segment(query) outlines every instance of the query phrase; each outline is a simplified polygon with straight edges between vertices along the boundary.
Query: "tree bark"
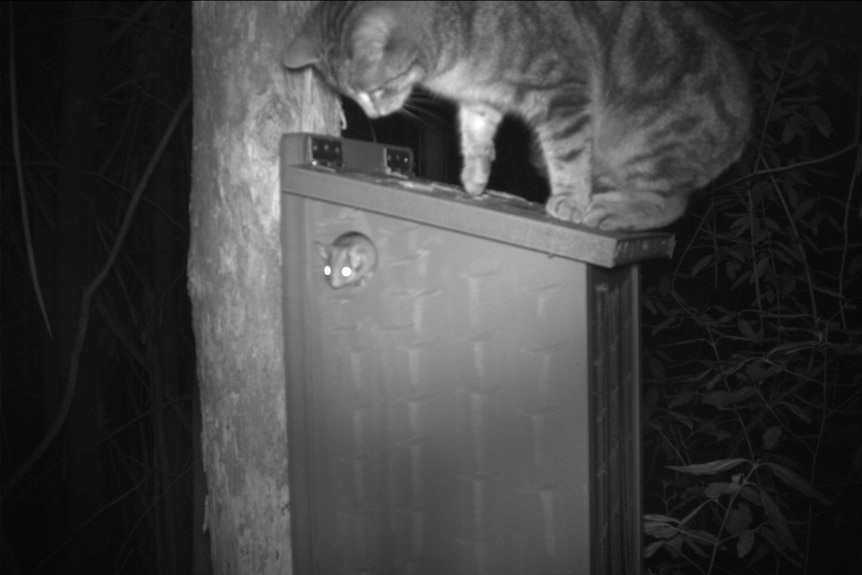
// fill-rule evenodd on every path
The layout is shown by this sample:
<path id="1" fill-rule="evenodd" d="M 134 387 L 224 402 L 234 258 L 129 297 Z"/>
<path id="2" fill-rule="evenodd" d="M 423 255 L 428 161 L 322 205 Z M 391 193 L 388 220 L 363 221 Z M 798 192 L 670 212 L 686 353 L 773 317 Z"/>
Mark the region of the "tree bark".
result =
<path id="1" fill-rule="evenodd" d="M 339 111 L 337 100 L 306 72 L 289 76 L 280 65 L 280 54 L 301 23 L 310 2 L 251 3 L 203 2 L 193 8 L 193 38 L 194 128 L 189 266 L 189 289 L 192 303 L 201 399 L 203 457 L 208 486 L 205 524 L 211 535 L 215 573 L 291 573 L 290 530 L 283 337 L 278 150 L 280 135 L 293 130 L 337 134 Z"/>

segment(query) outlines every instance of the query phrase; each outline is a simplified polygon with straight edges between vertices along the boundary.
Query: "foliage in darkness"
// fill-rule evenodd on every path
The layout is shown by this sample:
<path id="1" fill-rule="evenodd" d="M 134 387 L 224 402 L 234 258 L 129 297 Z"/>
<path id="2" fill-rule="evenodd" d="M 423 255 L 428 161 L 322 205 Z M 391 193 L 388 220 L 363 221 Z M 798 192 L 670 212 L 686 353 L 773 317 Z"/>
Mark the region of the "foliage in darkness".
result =
<path id="1" fill-rule="evenodd" d="M 677 229 L 677 253 L 666 267 L 644 266 L 645 432 L 645 551 L 648 573 L 801 573 L 846 572 L 859 557 L 862 456 L 862 345 L 859 305 L 862 301 L 859 173 L 860 81 L 859 38 L 842 18 L 858 22 L 859 11 L 833 6 L 760 4 L 753 9 L 733 6 L 736 24 L 732 29 L 752 73 L 757 118 L 748 150 L 738 169 L 719 182 Z"/>

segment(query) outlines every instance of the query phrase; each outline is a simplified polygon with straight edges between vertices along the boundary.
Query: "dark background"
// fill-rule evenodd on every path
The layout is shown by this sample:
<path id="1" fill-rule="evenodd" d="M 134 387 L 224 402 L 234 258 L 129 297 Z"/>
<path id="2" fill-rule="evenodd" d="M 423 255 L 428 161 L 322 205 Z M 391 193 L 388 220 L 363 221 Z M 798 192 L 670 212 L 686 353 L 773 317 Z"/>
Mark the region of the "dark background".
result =
<path id="1" fill-rule="evenodd" d="M 103 268 L 121 231 L 130 200 L 161 139 L 190 88 L 191 6 L 184 2 L 13 2 L 0 5 L 2 33 L 2 251 L 0 450 L 3 482 L 0 569 L 4 573 L 150 573 L 190 571 L 195 462 L 195 358 L 186 285 L 191 108 L 186 108 L 138 208 L 109 274 L 92 300 L 83 349 L 74 354 L 82 291 Z M 730 517 L 757 534 L 752 551 L 740 553 L 732 536 L 713 554 L 713 546 L 684 538 L 646 539 L 667 542 L 648 559 L 650 572 L 776 573 L 862 572 L 862 434 L 859 290 L 860 203 L 858 186 L 860 75 L 859 3 L 748 3 L 718 5 L 714 14 L 737 44 L 752 77 L 757 116 L 745 157 L 698 200 L 675 227 L 678 249 L 674 259 L 643 265 L 644 304 L 646 512 L 682 518 L 704 501 L 704 489 L 751 466 L 708 477 L 669 472 L 667 467 L 738 457 L 784 465 L 822 492 L 831 507 L 763 470 L 748 479 L 776 500 L 795 549 L 783 538 L 780 522 L 755 501 L 731 504 L 717 497 L 690 526 L 713 534 Z M 352 102 L 344 103 L 348 124 L 345 136 L 413 147 L 423 177 L 457 183 L 460 170 L 452 106 L 419 94 L 408 112 L 370 123 Z M 504 124 L 490 187 L 543 202 L 548 189 L 530 162 L 530 134 L 516 122 Z M 72 357 L 80 357 L 68 420 L 46 452 L 23 477 L 16 475 L 63 409 Z M 31 277 L 30 252 L 38 272 L 39 298 Z M 15 163 L 17 150 L 25 188 L 22 196 Z M 39 302 L 40 296 L 53 332 L 49 336 Z M 13 110 L 10 92 L 13 78 L 18 100 Z M 25 196 L 29 232 L 21 216 Z"/>

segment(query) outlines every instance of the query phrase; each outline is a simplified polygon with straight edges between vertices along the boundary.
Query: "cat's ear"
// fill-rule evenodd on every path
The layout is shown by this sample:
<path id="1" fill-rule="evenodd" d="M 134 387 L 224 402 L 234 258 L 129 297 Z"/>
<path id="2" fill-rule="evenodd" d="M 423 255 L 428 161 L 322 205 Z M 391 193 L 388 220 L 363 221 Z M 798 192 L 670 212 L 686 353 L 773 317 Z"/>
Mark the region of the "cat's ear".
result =
<path id="1" fill-rule="evenodd" d="M 386 6 L 378 6 L 366 11 L 355 25 L 352 35 L 353 58 L 373 62 L 377 62 L 381 60 L 387 47 L 392 41 L 396 33 L 398 25 L 397 16 L 393 10 Z"/>
<path id="2" fill-rule="evenodd" d="M 293 40 L 284 53 L 282 60 L 283 65 L 288 69 L 299 69 L 316 64 L 320 59 L 314 39 L 308 33 L 303 32 Z"/>

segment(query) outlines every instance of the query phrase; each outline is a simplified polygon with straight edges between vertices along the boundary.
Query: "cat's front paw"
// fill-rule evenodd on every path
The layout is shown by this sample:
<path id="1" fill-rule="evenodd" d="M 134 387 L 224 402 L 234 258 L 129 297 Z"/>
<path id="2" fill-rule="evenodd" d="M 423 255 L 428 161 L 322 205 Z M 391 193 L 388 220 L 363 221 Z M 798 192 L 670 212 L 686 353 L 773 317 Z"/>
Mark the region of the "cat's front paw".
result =
<path id="1" fill-rule="evenodd" d="M 483 156 L 479 157 L 468 157 L 464 159 L 464 166 L 461 173 L 461 181 L 466 191 L 470 194 L 475 196 L 483 193 L 487 186 L 490 174 L 492 158 L 488 157 Z"/>
<path id="2" fill-rule="evenodd" d="M 635 229 L 636 225 L 627 218 L 615 211 L 613 204 L 606 204 L 600 201 L 592 201 L 583 209 L 578 207 L 571 196 L 552 196 L 546 206 L 547 213 L 556 218 L 589 227 L 606 231 L 619 231 Z"/>
<path id="3" fill-rule="evenodd" d="M 572 195 L 562 194 L 555 194 L 550 197 L 546 204 L 546 212 L 554 218 L 578 224 L 582 222 L 584 215 L 584 211 L 578 204 Z"/>
<path id="4" fill-rule="evenodd" d="M 631 229 L 633 225 L 620 214 L 616 212 L 614 204 L 608 204 L 599 199 L 590 202 L 583 215 L 582 224 L 594 228 L 600 229 L 604 231 L 613 231 Z"/>

